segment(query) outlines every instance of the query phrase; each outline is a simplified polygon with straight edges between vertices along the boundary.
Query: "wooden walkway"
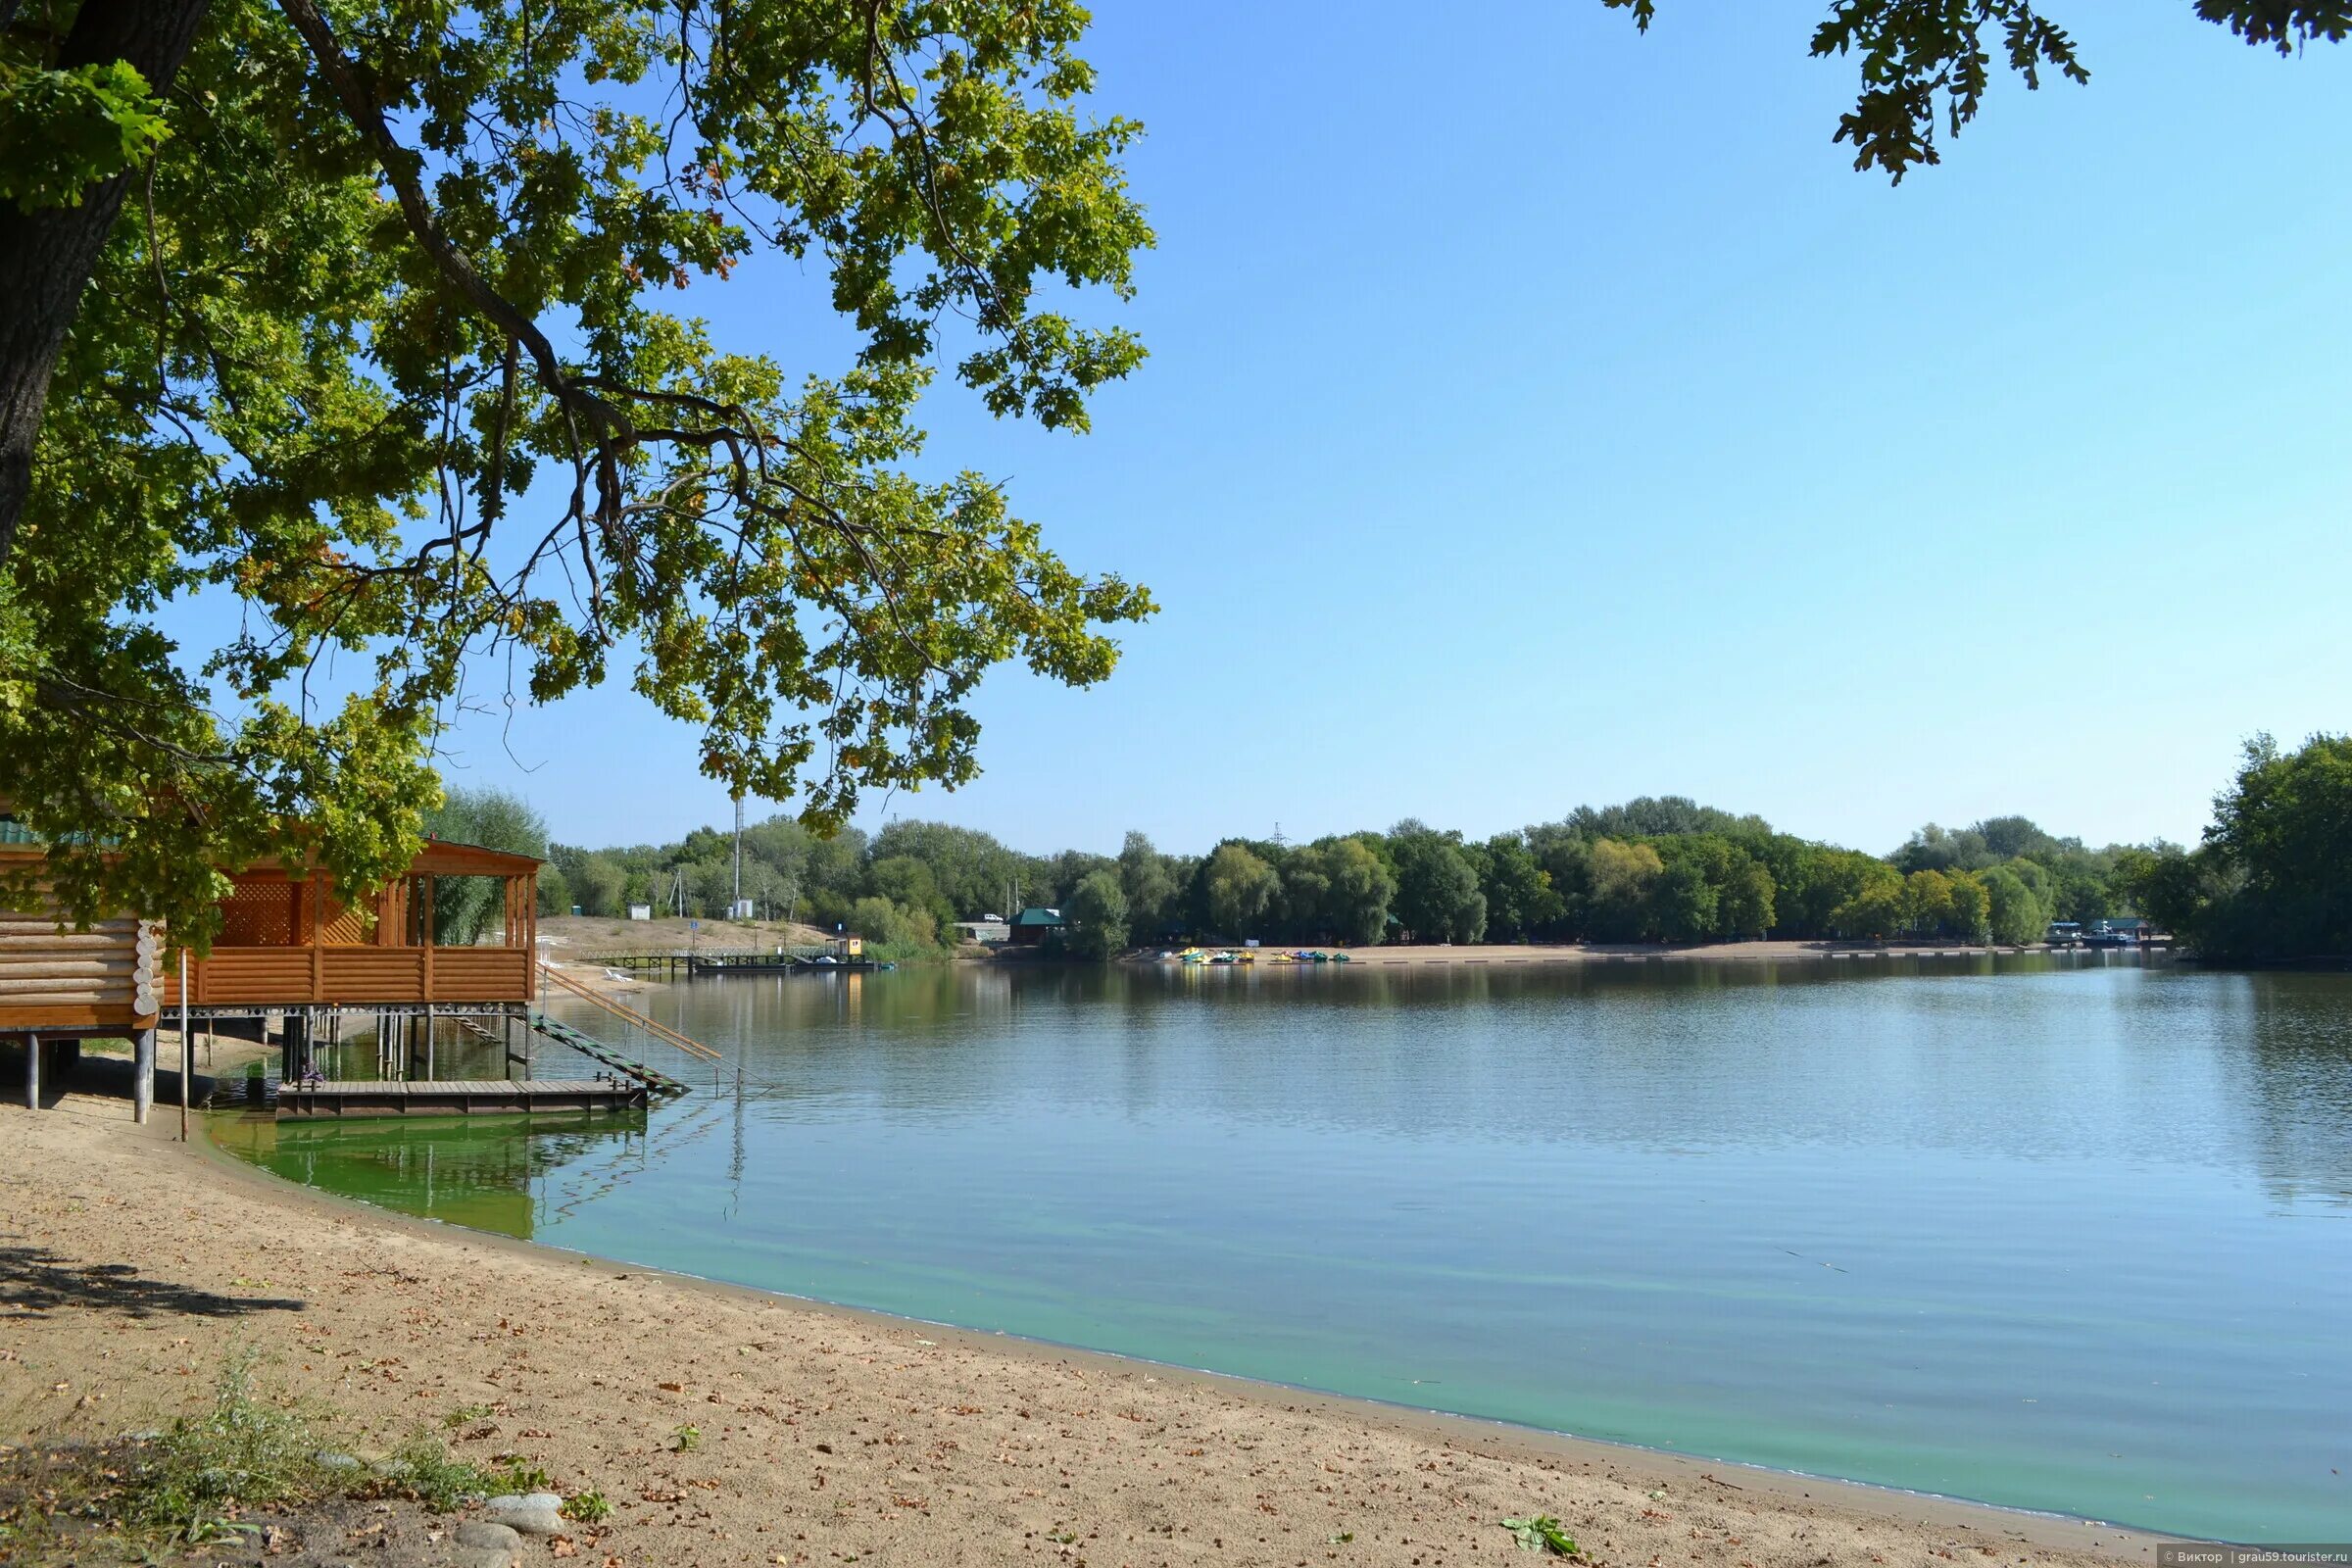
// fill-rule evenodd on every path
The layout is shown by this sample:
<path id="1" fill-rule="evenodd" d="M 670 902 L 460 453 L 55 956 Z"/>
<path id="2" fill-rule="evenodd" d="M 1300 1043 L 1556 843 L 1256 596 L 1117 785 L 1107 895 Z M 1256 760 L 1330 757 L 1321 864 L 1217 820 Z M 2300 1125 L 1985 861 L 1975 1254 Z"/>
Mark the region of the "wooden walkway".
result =
<path id="1" fill-rule="evenodd" d="M 644 1083 L 607 1080 L 522 1080 L 389 1081 L 348 1080 L 280 1085 L 275 1111 L 279 1119 L 615 1111 L 646 1106 L 650 1093 Z"/>
<path id="2" fill-rule="evenodd" d="M 750 950 L 709 948 L 655 952 L 589 952 L 571 956 L 574 961 L 590 967 L 608 968 L 633 974 L 659 973 L 671 979 L 700 972 L 779 972 L 789 967 L 793 959 L 836 953 L 831 944 Z"/>
<path id="3" fill-rule="evenodd" d="M 828 954 L 820 956 L 758 955 L 715 955 L 689 957 L 686 971 L 689 978 L 728 975 L 818 974 L 874 972 L 882 966 L 878 960 L 864 957 L 835 957 Z"/>

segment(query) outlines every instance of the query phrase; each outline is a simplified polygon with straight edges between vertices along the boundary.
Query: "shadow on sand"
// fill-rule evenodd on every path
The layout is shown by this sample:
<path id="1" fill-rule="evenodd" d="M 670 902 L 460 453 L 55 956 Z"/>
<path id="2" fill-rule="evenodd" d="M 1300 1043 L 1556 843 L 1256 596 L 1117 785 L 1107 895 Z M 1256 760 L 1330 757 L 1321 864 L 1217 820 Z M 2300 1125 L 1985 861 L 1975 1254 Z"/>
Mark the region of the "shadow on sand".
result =
<path id="1" fill-rule="evenodd" d="M 143 1277 L 132 1265 L 120 1263 L 76 1264 L 62 1260 L 46 1250 L 28 1247 L 0 1247 L 0 1319 L 45 1317 L 56 1311 L 108 1311 L 142 1319 L 161 1316 L 232 1317 L 267 1311 L 303 1311 L 309 1303 L 299 1298 L 231 1297 L 173 1282 Z"/>

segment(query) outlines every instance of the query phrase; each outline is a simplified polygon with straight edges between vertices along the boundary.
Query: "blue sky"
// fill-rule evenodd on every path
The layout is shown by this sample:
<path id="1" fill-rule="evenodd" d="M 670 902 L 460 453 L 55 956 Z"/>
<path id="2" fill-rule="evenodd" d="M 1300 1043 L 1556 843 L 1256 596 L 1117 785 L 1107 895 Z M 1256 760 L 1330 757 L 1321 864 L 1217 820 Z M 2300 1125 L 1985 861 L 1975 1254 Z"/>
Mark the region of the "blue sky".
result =
<path id="1" fill-rule="evenodd" d="M 957 793 L 899 794 L 862 814 L 944 816 L 1034 850 L 1113 846 L 1127 827 L 1193 851 L 1231 831 L 1304 837 L 1415 815 L 1482 835 L 1640 793 L 1686 793 L 1809 835 L 1885 851 L 1920 822 L 2018 811 L 2092 840 L 2192 839 L 2245 734 L 2346 728 L 2352 554 L 2351 52 L 2280 61 L 2192 20 L 2186 0 L 2065 0 L 2094 81 L 2029 94 L 2006 78 L 1943 164 L 1891 188 L 1829 142 L 1855 70 L 1804 54 L 1818 7 L 1670 0 L 1647 38 L 1594 0 L 1449 8 L 1374 4 L 1335 28 L 1323 8 L 1108 0 L 1092 40 L 1103 107 L 1147 122 L 1131 171 L 1161 237 L 1126 319 L 1153 353 L 1079 439 L 993 421 L 947 384 L 931 400 L 932 457 L 998 476 L 1074 564 L 1141 578 L 1163 603 L 1106 686 L 1075 693 L 1006 668 L 982 689 L 984 779 Z M 538 712 L 468 721 L 453 739 L 452 780 L 521 789 L 568 842 L 662 840 L 729 813 L 724 791 L 697 774 L 693 740 L 618 684 Z M 752 269 L 698 303 L 727 335 L 783 353 L 811 341 L 805 281 Z"/>

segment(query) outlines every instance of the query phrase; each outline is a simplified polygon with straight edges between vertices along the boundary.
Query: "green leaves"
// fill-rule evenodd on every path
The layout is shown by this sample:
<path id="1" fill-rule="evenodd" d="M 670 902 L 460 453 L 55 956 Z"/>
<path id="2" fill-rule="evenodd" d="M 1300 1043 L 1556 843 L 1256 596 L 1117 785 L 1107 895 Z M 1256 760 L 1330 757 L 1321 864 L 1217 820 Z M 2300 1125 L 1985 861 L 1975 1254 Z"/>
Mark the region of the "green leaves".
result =
<path id="1" fill-rule="evenodd" d="M 2272 962 L 2352 954 L 2352 737 L 2320 734 L 2290 753 L 2264 734 L 2248 741 L 2238 774 L 2216 799 L 2214 821 L 2196 853 L 2147 853 L 2128 868 L 2128 883 L 2146 910 L 2211 959 Z"/>
<path id="2" fill-rule="evenodd" d="M 1897 185 L 1913 167 L 1939 163 L 1938 122 L 1954 137 L 1979 114 L 1990 81 L 1992 45 L 1997 44 L 2009 69 L 2032 90 L 2039 88 L 2045 68 L 2078 84 L 2090 79 L 2071 36 L 2028 0 L 1835 0 L 1810 41 L 1814 57 L 1857 56 L 1862 85 L 1853 110 L 1840 116 L 1835 141 L 1853 145 L 1856 170 L 1881 169 Z M 2197 17 L 2226 26 L 2247 43 L 2288 54 L 2312 40 L 2339 42 L 2352 33 L 2352 7 L 2339 0 L 2195 0 Z M 1656 17 L 1656 0 L 1602 0 L 1609 8 L 1630 10 L 1644 33 Z"/>
<path id="3" fill-rule="evenodd" d="M 1857 170 L 1879 167 L 1897 184 L 1914 165 L 1939 163 L 1935 130 L 1939 117 L 1955 136 L 1978 114 L 1990 75 L 1984 34 L 1993 28 L 2004 39 L 2009 67 L 2034 90 L 2045 64 L 2077 83 L 2089 80 L 2067 34 L 2035 11 L 2030 0 L 1973 0 L 1960 5 L 1923 3 L 1919 0 L 1838 0 L 1813 37 L 1814 56 L 1859 54 L 1863 88 L 1854 111 L 1841 117 L 1836 140 L 1853 144 Z"/>
<path id="4" fill-rule="evenodd" d="M 2202 20 L 2223 24 L 2251 45 L 2272 47 L 2284 56 L 2311 41 L 2342 42 L 2352 31 L 2352 8 L 2338 0 L 2197 0 L 2196 13 Z"/>
<path id="5" fill-rule="evenodd" d="M 1072 892 L 1066 913 L 1070 923 L 1069 942 L 1071 951 L 1083 957 L 1107 959 L 1128 946 L 1130 907 L 1117 871 L 1099 868 L 1083 877 Z"/>
<path id="6" fill-rule="evenodd" d="M 1525 1519 L 1505 1519 L 1500 1522 L 1503 1528 L 1511 1532 L 1521 1549 L 1534 1550 L 1564 1556 L 1576 1556 L 1579 1549 L 1576 1543 L 1566 1535 L 1558 1520 L 1550 1516 L 1541 1514 Z"/>
<path id="7" fill-rule="evenodd" d="M 1083 431 L 1092 395 L 1144 359 L 1130 332 L 1087 318 L 1131 294 L 1133 255 L 1152 239 L 1118 162 L 1139 127 L 1088 112 L 1083 9 L 1055 0 L 895 7 L 596 0 L 518 8 L 488 0 L 217 0 L 166 105 L 119 74 L 10 75 L 7 192 L 46 200 L 137 158 L 153 164 L 99 266 L 53 381 L 23 532 L 0 571 L 0 792 L 64 844 L 50 872 L 84 913 L 127 902 L 202 930 L 212 865 L 266 853 L 311 854 L 361 884 L 399 865 L 437 794 L 428 762 L 451 711 L 502 694 L 543 703 L 615 676 L 700 732 L 704 770 L 738 793 L 795 802 L 808 826 L 830 831 L 869 789 L 961 784 L 978 770 L 971 690 L 1004 661 L 1074 685 L 1105 678 L 1119 655 L 1109 629 L 1152 612 L 1143 588 L 1063 563 L 982 467 L 917 479 L 918 409 L 940 364 L 997 415 Z M 724 339 L 672 304 L 766 254 L 814 271 L 854 341 L 836 366 L 808 365 L 817 322 L 787 318 L 770 339 Z M 195 593 L 236 602 L 236 630 L 215 646 L 180 648 L 166 631 Z M 93 833 L 133 849 L 110 859 L 85 847 Z"/>
<path id="8" fill-rule="evenodd" d="M 26 209 L 78 206 L 87 188 L 135 166 L 164 141 L 169 131 L 159 104 L 141 74 L 127 62 L 114 61 L 59 71 L 0 62 L 0 197 Z"/>
<path id="9" fill-rule="evenodd" d="M 1247 936 L 1282 890 L 1279 872 L 1243 844 L 1229 841 L 1219 846 L 1207 861 L 1204 873 L 1207 912 L 1212 925 L 1220 935 Z"/>

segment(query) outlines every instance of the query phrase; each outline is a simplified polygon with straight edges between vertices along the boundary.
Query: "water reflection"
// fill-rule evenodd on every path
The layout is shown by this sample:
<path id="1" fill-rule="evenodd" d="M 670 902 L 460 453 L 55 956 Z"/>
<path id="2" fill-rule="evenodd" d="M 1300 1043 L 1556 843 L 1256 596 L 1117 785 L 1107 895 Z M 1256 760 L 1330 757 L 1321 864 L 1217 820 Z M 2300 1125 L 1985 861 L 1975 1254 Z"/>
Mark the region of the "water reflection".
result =
<path id="1" fill-rule="evenodd" d="M 216 1143 L 287 1178 L 409 1213 L 525 1240 L 648 1168 L 695 1123 L 666 1126 L 649 1137 L 645 1112 L 599 1113 L 592 1119 L 495 1116 L 412 1122 L 390 1117 L 278 1122 L 270 1116 L 239 1112 L 219 1116 L 212 1130 Z"/>
<path id="2" fill-rule="evenodd" d="M 2321 1203 L 2339 1210 L 2352 1208 L 2352 1013 L 2347 1012 L 2344 977 L 2307 974 L 2213 977 L 2228 987 L 2236 1049 L 2226 1055 L 2224 1098 L 2240 1111 L 2244 1125 L 2233 1135 L 2247 1144 L 2249 1155 L 2281 1204 Z"/>
<path id="3" fill-rule="evenodd" d="M 2100 956 L 1698 964 L 1071 968 L 968 965 L 869 976 L 735 977 L 649 989 L 641 1005 L 725 1055 L 642 1125 L 527 1132 L 360 1123 L 273 1130 L 254 1156 L 288 1174 L 414 1210 L 756 1286 L 1180 1362 L 1716 1455 L 2224 1537 L 2326 1540 L 2352 1465 L 2352 977 L 2209 974 Z"/>

